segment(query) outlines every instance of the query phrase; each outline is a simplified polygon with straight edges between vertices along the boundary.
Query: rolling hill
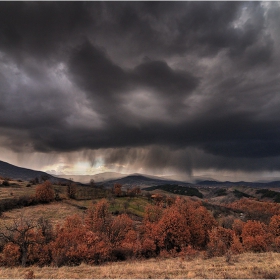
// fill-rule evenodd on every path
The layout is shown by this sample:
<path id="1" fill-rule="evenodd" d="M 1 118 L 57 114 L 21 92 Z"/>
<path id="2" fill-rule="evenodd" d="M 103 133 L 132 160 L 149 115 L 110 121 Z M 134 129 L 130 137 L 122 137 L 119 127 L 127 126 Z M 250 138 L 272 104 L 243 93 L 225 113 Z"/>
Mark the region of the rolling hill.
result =
<path id="1" fill-rule="evenodd" d="M 6 162 L 0 161 L 0 176 L 5 178 L 9 178 L 13 179 L 20 180 L 28 181 L 37 177 L 40 178 L 43 176 L 48 176 L 50 181 L 54 182 L 55 181 L 64 181 L 67 179 L 58 178 L 41 171 L 38 171 L 20 167 L 10 164 Z"/>
<path id="2" fill-rule="evenodd" d="M 160 178 L 162 177 L 151 176 L 139 174 L 133 174 L 128 176 L 121 178 L 104 182 L 103 185 L 106 187 L 112 187 L 115 183 L 122 184 L 124 188 L 125 187 L 130 187 L 137 186 L 141 188 L 153 186 L 157 185 L 172 184 L 179 184 L 183 186 L 190 186 L 191 184 L 186 182 L 182 182 L 168 179 Z"/>

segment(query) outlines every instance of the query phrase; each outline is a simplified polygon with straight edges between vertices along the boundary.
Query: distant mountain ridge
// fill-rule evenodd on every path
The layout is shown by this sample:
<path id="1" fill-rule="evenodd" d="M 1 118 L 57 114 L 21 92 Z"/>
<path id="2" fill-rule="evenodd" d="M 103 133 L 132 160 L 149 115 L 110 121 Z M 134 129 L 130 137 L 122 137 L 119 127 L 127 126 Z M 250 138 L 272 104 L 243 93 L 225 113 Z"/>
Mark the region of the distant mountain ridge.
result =
<path id="1" fill-rule="evenodd" d="M 191 184 L 187 182 L 178 181 L 172 180 L 167 180 L 163 178 L 159 177 L 146 175 L 138 174 L 132 174 L 125 177 L 119 179 L 111 180 L 105 182 L 102 184 L 106 187 L 111 187 L 116 183 L 122 184 L 124 188 L 125 187 L 131 187 L 136 186 L 141 188 L 165 184 L 179 184 L 183 186 L 190 186 Z"/>
<path id="2" fill-rule="evenodd" d="M 27 181 L 31 180 L 35 178 L 39 178 L 43 176 L 48 176 L 50 181 L 64 181 L 67 179 L 58 178 L 51 175 L 45 172 L 24 168 L 13 165 L 6 162 L 0 161 L 0 175 L 1 177 L 5 177 L 17 180 L 22 180 Z"/>
<path id="3" fill-rule="evenodd" d="M 129 175 L 115 172 L 103 172 L 105 173 L 100 173 L 92 175 L 57 175 L 51 174 L 53 175 L 60 178 L 69 178 L 73 179 L 73 181 L 82 183 L 86 184 L 90 182 L 90 180 L 94 180 L 96 183 L 100 182 L 104 182 L 109 180 L 113 180 L 121 178 L 128 176 Z"/>
<path id="4" fill-rule="evenodd" d="M 92 179 L 97 178 L 96 183 L 104 185 L 106 187 L 112 187 L 116 183 L 122 184 L 125 187 L 133 187 L 131 186 L 146 187 L 168 184 L 175 184 L 183 186 L 196 187 L 232 187 L 245 186 L 257 188 L 280 188 L 280 181 L 262 182 L 245 182 L 247 181 L 233 182 L 227 181 L 223 182 L 212 180 L 204 180 L 193 183 L 182 181 L 174 180 L 166 178 L 149 175 L 137 174 L 132 174 L 128 175 L 114 172 L 106 172 L 93 175 L 82 175 L 84 176 L 88 176 L 88 179 Z M 38 171 L 21 167 L 16 166 L 0 160 L 0 176 L 15 179 L 25 180 L 28 181 L 36 177 L 40 178 L 42 176 L 49 176 L 49 179 L 54 182 L 57 181 L 69 181 L 69 178 L 72 178 L 71 175 L 66 175 L 62 177 L 63 175 L 58 176 L 54 176 L 42 171 Z M 74 181 L 79 182 L 78 178 L 73 178 Z"/>

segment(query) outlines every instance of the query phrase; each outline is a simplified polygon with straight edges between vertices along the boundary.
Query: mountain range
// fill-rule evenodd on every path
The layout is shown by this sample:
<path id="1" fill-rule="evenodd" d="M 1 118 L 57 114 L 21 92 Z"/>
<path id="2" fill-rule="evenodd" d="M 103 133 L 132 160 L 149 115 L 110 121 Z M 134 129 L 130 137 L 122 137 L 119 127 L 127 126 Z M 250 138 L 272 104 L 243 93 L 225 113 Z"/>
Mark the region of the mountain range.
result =
<path id="1" fill-rule="evenodd" d="M 145 187 L 168 184 L 175 185 L 201 187 L 223 187 L 244 186 L 258 188 L 280 188 L 280 181 L 262 182 L 248 182 L 244 181 L 236 182 L 224 181 L 226 182 L 221 182 L 213 180 L 198 180 L 193 183 L 183 181 L 173 180 L 167 177 L 160 177 L 148 175 L 140 174 L 124 174 L 113 172 L 108 172 L 92 175 L 59 175 L 54 176 L 45 172 L 33 170 L 13 165 L 6 162 L 0 161 L 0 176 L 5 178 L 6 177 L 14 179 L 18 179 L 28 181 L 36 177 L 40 178 L 43 176 L 48 176 L 50 181 L 67 181 L 70 179 L 76 182 L 89 183 L 92 178 L 96 184 L 101 184 L 107 187 L 112 187 L 116 183 L 122 184 L 124 187 L 128 187 L 137 186 L 142 188 Z"/>

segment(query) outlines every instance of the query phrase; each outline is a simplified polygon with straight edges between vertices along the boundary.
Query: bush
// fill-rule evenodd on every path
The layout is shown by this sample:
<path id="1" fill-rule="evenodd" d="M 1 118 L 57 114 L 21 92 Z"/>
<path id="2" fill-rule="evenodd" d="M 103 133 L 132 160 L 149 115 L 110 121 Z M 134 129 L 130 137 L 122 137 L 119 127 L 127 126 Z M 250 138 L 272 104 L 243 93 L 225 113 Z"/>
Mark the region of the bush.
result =
<path id="1" fill-rule="evenodd" d="M 20 259 L 21 255 L 19 246 L 15 244 L 11 243 L 7 243 L 4 247 L 2 254 L 1 263 L 1 265 L 8 266 L 15 266 L 20 264 Z"/>
<path id="2" fill-rule="evenodd" d="M 36 188 L 36 192 L 35 196 L 38 201 L 43 203 L 47 203 L 53 201 L 55 198 L 55 193 L 51 184 L 49 181 L 46 181 L 40 185 L 39 184 Z"/>

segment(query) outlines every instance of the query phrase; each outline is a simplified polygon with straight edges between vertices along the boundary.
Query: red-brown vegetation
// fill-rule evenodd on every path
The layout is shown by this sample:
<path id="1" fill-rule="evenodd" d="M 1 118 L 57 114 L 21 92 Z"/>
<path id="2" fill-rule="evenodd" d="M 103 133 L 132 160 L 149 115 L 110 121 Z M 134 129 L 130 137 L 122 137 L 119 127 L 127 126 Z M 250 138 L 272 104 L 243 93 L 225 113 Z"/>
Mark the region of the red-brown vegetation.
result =
<path id="1" fill-rule="evenodd" d="M 67 217 L 63 223 L 59 224 L 53 229 L 48 220 L 41 218 L 37 222 L 22 218 L 10 226 L 6 226 L 6 230 L 0 234 L 3 241 L 0 256 L 0 264 L 5 266 L 28 265 L 53 265 L 57 266 L 68 265 L 78 265 L 82 263 L 93 264 L 99 264 L 107 261 L 118 260 L 124 260 L 130 258 L 145 258 L 159 256 L 195 256 L 198 251 L 205 251 L 207 257 L 238 254 L 244 251 L 262 252 L 270 250 L 280 251 L 280 216 L 277 212 L 277 205 L 266 203 L 267 211 L 272 216 L 268 224 L 255 220 L 242 221 L 236 218 L 232 223 L 231 229 L 220 226 L 209 211 L 200 202 L 179 198 L 169 200 L 165 198 L 163 202 L 150 204 L 146 207 L 144 217 L 141 224 L 135 222 L 126 213 L 114 216 L 109 213 L 109 202 L 103 198 L 86 211 L 84 217 L 77 215 Z M 51 185 L 48 181 L 37 187 L 36 192 L 36 198 L 46 202 L 50 201 L 53 193 Z M 239 203 L 231 204 L 231 207 L 246 209 L 242 199 Z M 263 209 L 263 205 L 256 201 L 249 200 L 249 203 L 258 205 L 257 210 Z"/>
<path id="2" fill-rule="evenodd" d="M 43 203 L 47 203 L 53 201 L 55 198 L 55 193 L 53 189 L 52 184 L 48 181 L 46 181 L 40 185 L 39 184 L 36 188 L 36 194 L 35 196 L 38 201 Z"/>

